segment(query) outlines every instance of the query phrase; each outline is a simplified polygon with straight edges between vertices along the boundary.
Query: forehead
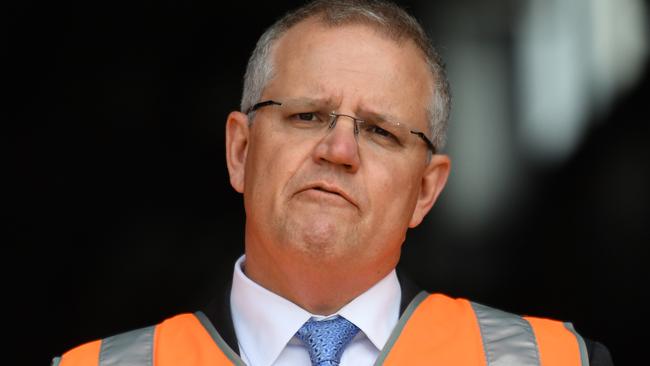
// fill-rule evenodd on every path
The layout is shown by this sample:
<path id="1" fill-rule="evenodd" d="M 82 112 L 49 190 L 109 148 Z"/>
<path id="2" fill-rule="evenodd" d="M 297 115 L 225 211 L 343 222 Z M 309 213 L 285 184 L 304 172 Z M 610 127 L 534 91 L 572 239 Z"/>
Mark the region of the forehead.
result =
<path id="1" fill-rule="evenodd" d="M 340 108 L 377 110 L 410 119 L 421 120 L 421 124 L 426 124 L 426 112 L 433 88 L 432 76 L 421 52 L 412 41 L 397 42 L 383 35 L 367 25 L 355 24 L 330 27 L 312 19 L 301 22 L 290 29 L 275 43 L 273 51 L 273 76 L 263 93 L 265 97 L 275 98 L 284 97 L 290 98 L 307 96 L 335 101 Z"/>

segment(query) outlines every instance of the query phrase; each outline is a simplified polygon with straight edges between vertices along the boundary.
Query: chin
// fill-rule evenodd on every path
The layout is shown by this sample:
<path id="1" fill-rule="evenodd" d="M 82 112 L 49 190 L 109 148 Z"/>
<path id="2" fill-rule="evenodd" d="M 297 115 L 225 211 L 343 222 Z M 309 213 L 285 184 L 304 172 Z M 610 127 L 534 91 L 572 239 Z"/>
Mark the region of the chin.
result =
<path id="1" fill-rule="evenodd" d="M 354 230 L 349 230 L 350 223 L 343 223 L 338 220 L 334 221 L 322 217 L 311 220 L 304 218 L 297 218 L 292 225 L 288 225 L 287 238 L 289 242 L 310 256 L 316 257 L 321 260 L 328 258 L 338 258 L 344 255 L 355 247 L 354 242 L 356 235 L 354 235 Z"/>

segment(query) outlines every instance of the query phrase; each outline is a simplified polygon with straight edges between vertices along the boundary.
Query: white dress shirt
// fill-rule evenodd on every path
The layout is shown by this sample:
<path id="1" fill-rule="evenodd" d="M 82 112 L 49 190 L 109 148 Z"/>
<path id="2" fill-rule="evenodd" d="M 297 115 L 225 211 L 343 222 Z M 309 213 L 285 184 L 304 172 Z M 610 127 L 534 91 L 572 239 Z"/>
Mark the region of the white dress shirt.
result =
<path id="1" fill-rule="evenodd" d="M 373 365 L 389 337 L 398 320 L 401 295 L 401 289 L 394 270 L 372 287 L 346 305 L 336 313 L 325 316 L 312 314 L 286 299 L 266 289 L 249 279 L 241 270 L 246 256 L 242 256 L 235 264 L 230 302 L 233 321 L 241 358 L 248 366 L 290 366 L 311 365 L 308 350 L 298 338 L 294 336 L 301 326 L 310 319 L 323 320 L 338 315 L 342 316 L 357 326 L 360 330 L 343 352 L 341 366 Z"/>

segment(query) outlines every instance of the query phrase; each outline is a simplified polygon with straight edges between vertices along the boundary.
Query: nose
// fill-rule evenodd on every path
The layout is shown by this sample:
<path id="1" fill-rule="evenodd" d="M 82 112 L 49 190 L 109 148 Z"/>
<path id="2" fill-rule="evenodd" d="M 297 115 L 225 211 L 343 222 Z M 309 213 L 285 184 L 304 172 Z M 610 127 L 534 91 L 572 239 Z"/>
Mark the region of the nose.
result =
<path id="1" fill-rule="evenodd" d="M 357 171 L 360 164 L 360 160 L 357 139 L 355 132 L 356 126 L 356 122 L 353 117 L 345 115 L 337 115 L 334 120 L 330 129 L 327 130 L 327 134 L 318 143 L 314 150 L 314 159 L 318 164 L 327 163 L 343 166 L 346 171 L 353 173 Z"/>

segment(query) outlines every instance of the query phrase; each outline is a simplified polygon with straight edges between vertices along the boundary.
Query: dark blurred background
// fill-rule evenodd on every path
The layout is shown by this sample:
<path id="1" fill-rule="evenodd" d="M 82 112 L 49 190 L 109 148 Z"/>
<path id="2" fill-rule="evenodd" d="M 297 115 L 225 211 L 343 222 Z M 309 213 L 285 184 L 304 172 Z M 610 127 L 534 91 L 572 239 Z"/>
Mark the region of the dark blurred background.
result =
<path id="1" fill-rule="evenodd" d="M 20 325 L 10 334 L 21 364 L 41 365 L 75 345 L 132 328 L 153 324 L 174 313 L 196 310 L 211 297 L 211 289 L 231 276 L 234 260 L 242 253 L 244 215 L 241 198 L 229 185 L 224 156 L 224 122 L 229 111 L 238 109 L 245 63 L 259 35 L 280 15 L 300 1 L 218 3 L 169 0 L 154 2 L 19 2 L 8 6 L 7 88 L 8 96 L 5 122 L 10 158 L 8 213 L 10 228 L 3 269 L 10 306 L 9 321 Z M 648 20 L 648 4 L 635 0 L 399 1 L 422 21 L 446 61 L 455 99 L 447 150 L 454 164 L 447 190 L 423 224 L 411 232 L 405 244 L 402 265 L 422 287 L 498 307 L 508 311 L 571 321 L 583 335 L 608 345 L 617 365 L 637 364 L 646 359 L 641 334 L 644 315 L 642 294 L 647 291 L 650 212 Z"/>

